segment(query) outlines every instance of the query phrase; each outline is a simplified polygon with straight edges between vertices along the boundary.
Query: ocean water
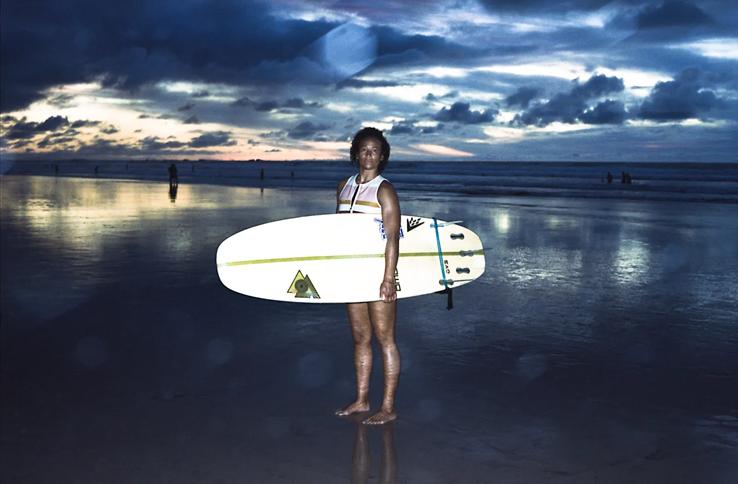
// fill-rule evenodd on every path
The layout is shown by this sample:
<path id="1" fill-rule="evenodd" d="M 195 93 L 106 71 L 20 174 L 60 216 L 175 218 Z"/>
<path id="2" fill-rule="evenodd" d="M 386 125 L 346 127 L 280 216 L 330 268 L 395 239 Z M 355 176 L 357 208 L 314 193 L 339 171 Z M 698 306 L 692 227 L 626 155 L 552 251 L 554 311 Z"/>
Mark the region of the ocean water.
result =
<path id="1" fill-rule="evenodd" d="M 731 203 L 540 196 L 467 195 L 436 190 L 399 190 L 403 213 L 460 220 L 480 235 L 487 249 L 487 271 L 479 280 L 455 291 L 455 310 L 446 311 L 444 296 L 431 295 L 400 301 L 397 336 L 403 361 L 395 424 L 367 430 L 354 419 L 338 419 L 331 414 L 353 397 L 352 342 L 342 305 L 302 305 L 259 300 L 232 293 L 218 283 L 214 250 L 224 238 L 246 227 L 278 219 L 334 211 L 333 171 L 319 178 L 327 186 L 227 186 L 188 182 L 183 173 L 177 194 L 171 194 L 166 181 L 36 176 L 1 177 L 0 306 L 2 424 L 0 480 L 4 482 L 393 482 L 733 482 L 738 470 L 738 208 Z M 376 353 L 371 395 L 374 408 L 381 399 L 381 360 Z"/>
<path id="2" fill-rule="evenodd" d="M 479 195 L 689 201 L 738 203 L 738 163 L 621 163 L 589 162 L 413 162 L 391 161 L 386 175 L 403 192 L 443 193 L 450 195 Z M 344 179 L 355 172 L 348 161 L 254 162 L 185 161 L 176 163 L 180 179 L 189 183 L 212 183 L 259 187 L 312 188 L 328 188 L 336 185 L 336 180 Z M 13 174 L 128 178 L 133 179 L 167 179 L 170 161 L 113 161 L 11 162 L 3 160 L 3 171 Z M 621 183 L 624 172 L 631 176 L 632 183 Z M 607 183 L 607 172 L 613 175 L 612 183 Z"/>

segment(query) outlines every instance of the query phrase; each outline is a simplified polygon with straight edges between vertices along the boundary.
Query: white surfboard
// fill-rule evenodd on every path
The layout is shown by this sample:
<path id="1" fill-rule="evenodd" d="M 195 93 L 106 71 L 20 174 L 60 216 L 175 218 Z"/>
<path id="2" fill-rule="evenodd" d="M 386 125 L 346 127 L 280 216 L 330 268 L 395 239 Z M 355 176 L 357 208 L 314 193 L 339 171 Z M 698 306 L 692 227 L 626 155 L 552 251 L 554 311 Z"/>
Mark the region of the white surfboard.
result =
<path id="1" fill-rule="evenodd" d="M 222 283 L 233 291 L 258 298 L 305 303 L 342 303 L 380 300 L 379 289 L 384 276 L 386 240 L 381 217 L 374 214 L 328 214 L 287 219 L 256 226 L 234 234 L 220 244 L 216 257 L 218 273 Z M 429 218 L 401 216 L 400 251 L 395 279 L 398 298 L 412 297 L 458 287 L 474 280 L 484 272 L 485 260 L 481 241 L 473 231 L 459 225 Z"/>

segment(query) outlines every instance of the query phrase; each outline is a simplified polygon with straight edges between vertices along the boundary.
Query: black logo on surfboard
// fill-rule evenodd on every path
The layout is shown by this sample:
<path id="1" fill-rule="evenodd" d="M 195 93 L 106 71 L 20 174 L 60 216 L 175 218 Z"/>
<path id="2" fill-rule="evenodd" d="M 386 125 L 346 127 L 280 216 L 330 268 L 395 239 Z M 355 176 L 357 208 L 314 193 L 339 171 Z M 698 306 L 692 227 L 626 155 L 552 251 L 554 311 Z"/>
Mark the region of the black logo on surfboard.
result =
<path id="1" fill-rule="evenodd" d="M 409 217 L 406 222 L 408 233 L 414 229 L 426 223 L 418 218 L 415 218 Z"/>
<path id="2" fill-rule="evenodd" d="M 320 297 L 308 275 L 303 275 L 299 269 L 287 292 L 295 294 L 295 298 L 310 298 L 319 299 Z"/>

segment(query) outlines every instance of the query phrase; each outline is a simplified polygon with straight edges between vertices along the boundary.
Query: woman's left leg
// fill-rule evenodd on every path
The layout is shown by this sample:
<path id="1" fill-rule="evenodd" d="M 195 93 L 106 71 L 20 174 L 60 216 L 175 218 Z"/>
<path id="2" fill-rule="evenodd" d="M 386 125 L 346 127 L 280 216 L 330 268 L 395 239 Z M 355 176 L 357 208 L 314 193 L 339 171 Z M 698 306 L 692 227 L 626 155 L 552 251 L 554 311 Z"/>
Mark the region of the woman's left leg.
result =
<path id="1" fill-rule="evenodd" d="M 381 409 L 375 414 L 363 422 L 367 424 L 383 424 L 396 419 L 396 415 L 394 405 L 396 392 L 399 380 L 400 368 L 400 355 L 395 340 L 395 329 L 397 301 L 388 303 L 381 301 L 368 303 L 373 332 L 381 348 L 383 363 L 384 385 L 384 394 Z"/>

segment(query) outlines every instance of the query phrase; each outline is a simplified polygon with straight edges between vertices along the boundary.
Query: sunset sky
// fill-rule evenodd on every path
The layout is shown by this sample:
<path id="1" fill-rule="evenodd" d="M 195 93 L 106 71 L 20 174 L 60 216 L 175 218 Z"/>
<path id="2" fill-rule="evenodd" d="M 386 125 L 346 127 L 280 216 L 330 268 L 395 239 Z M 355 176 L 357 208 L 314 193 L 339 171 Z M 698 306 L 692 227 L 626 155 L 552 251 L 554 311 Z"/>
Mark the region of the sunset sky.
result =
<path id="1" fill-rule="evenodd" d="M 351 135 L 362 126 L 377 126 L 389 137 L 395 160 L 485 160 L 738 161 L 738 7 L 734 1 L 477 0 L 441 1 L 279 1 L 225 0 L 97 1 L 1 1 L 1 156 L 14 159 L 75 158 L 102 159 L 188 158 L 289 160 L 346 158 Z"/>

